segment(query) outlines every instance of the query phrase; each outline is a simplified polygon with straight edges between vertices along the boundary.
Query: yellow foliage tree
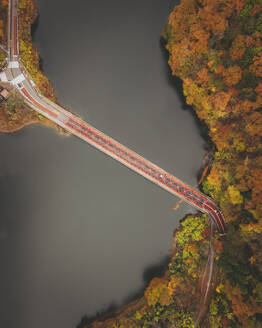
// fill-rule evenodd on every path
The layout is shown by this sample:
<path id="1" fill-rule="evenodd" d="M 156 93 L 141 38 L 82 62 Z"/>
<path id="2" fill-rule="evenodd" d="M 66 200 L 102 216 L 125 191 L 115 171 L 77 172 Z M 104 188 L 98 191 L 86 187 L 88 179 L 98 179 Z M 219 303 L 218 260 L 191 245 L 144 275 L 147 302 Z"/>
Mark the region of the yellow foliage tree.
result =
<path id="1" fill-rule="evenodd" d="M 154 278 L 150 283 L 149 287 L 146 289 L 145 293 L 145 297 L 149 306 L 155 306 L 158 302 L 162 305 L 169 305 L 173 302 L 172 293 L 168 287 L 168 281 L 160 278 Z"/>
<path id="2" fill-rule="evenodd" d="M 234 186 L 229 186 L 228 188 L 228 192 L 230 200 L 231 201 L 233 205 L 240 204 L 243 202 L 243 198 L 238 189 Z"/>

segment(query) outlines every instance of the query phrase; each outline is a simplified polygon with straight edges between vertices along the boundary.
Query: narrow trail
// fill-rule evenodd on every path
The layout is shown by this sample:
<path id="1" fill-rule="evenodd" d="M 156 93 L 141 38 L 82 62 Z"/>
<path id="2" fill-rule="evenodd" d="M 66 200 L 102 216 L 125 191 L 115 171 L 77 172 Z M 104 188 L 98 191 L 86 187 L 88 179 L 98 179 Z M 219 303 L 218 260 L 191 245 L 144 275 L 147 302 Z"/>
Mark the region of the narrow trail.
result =
<path id="1" fill-rule="evenodd" d="M 208 302 L 210 295 L 212 284 L 214 268 L 215 259 L 216 255 L 213 237 L 215 227 L 213 222 L 211 222 L 210 227 L 210 232 L 209 249 L 208 256 L 204 271 L 202 278 L 200 290 L 200 298 L 198 315 L 196 319 L 194 324 L 195 328 L 199 327 L 199 325 L 202 319 L 206 312 L 208 306 Z"/>

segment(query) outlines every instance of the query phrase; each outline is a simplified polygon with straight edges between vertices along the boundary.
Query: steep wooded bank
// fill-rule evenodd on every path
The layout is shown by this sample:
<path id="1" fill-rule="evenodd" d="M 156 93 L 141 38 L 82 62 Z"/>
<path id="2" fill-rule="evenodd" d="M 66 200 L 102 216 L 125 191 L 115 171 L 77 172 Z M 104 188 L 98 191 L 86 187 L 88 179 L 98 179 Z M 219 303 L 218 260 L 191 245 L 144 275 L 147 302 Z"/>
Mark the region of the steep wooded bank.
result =
<path id="1" fill-rule="evenodd" d="M 183 1 L 173 11 L 164 32 L 167 42 L 167 48 L 170 53 L 169 63 L 173 74 L 182 78 L 184 92 L 188 104 L 193 105 L 199 118 L 209 127 L 209 134 L 217 149 L 210 174 L 203 184 L 203 190 L 208 194 L 221 206 L 228 223 L 228 232 L 217 260 L 219 268 L 219 283 L 210 304 L 209 312 L 206 322 L 206 327 L 260 327 L 262 320 L 262 255 L 261 251 L 262 241 L 261 237 L 262 227 L 262 91 L 262 2 L 258 0 L 228 1 L 217 0 L 207 1 L 190 1 Z"/>

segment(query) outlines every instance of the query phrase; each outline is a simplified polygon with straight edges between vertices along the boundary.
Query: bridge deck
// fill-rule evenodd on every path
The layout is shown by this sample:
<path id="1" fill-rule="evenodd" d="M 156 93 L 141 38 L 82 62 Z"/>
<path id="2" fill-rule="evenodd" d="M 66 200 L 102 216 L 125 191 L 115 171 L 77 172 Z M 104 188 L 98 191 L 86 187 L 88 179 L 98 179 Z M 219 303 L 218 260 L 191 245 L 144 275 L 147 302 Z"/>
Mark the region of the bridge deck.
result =
<path id="1" fill-rule="evenodd" d="M 225 233 L 225 221 L 222 213 L 218 206 L 207 196 L 184 183 L 164 170 L 129 149 L 93 127 L 58 105 L 53 103 L 42 96 L 39 93 L 30 82 L 32 80 L 21 63 L 19 63 L 19 68 L 8 68 L 7 71 L 13 75 L 12 82 L 17 88 L 32 108 L 72 133 L 123 164 L 169 192 L 179 197 L 204 213 L 208 213 L 210 217 L 215 223 L 221 235 Z M 18 59 L 19 50 L 18 47 L 18 35 L 17 30 L 18 26 L 17 5 L 17 0 L 10 0 L 9 21 L 9 49 L 13 49 L 9 53 L 9 62 L 13 62 L 12 66 L 18 67 L 15 63 Z M 16 61 L 13 57 L 17 57 Z"/>

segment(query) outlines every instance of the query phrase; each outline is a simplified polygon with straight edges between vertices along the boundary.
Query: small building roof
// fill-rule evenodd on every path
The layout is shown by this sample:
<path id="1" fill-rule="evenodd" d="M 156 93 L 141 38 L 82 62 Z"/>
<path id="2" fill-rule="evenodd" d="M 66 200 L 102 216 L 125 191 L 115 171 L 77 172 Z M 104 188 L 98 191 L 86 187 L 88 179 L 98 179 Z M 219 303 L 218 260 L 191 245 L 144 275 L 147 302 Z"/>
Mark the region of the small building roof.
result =
<path id="1" fill-rule="evenodd" d="M 5 97 L 3 98 L 7 99 L 9 95 L 9 93 L 6 89 L 2 89 L 0 93 L 2 97 Z"/>

